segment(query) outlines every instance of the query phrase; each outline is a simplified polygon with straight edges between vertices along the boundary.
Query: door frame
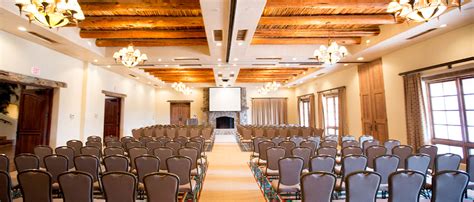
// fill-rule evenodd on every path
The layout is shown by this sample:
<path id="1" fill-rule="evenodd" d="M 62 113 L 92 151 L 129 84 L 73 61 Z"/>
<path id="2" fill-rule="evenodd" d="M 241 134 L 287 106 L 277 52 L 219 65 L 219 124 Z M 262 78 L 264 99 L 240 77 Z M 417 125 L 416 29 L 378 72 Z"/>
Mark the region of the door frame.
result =
<path id="1" fill-rule="evenodd" d="M 170 102 L 169 109 L 170 116 L 169 121 L 171 125 L 172 123 L 171 124 L 172 118 L 172 105 L 175 104 L 188 104 L 189 106 L 189 118 L 187 119 L 191 118 L 191 105 L 192 101 L 188 100 L 168 100 L 169 104 Z M 184 125 L 186 125 L 186 121 L 184 121 Z"/>
<path id="2" fill-rule="evenodd" d="M 102 90 L 102 92 L 104 95 L 104 116 L 105 114 L 105 100 L 108 97 L 118 98 L 120 101 L 120 109 L 119 134 L 119 138 L 122 138 L 124 135 L 124 111 L 125 99 L 127 96 L 128 95 L 109 91 L 104 90 Z M 104 131 L 103 131 L 101 135 L 102 135 L 102 138 L 104 138 Z M 102 123 L 102 128 L 104 125 L 104 123 Z M 104 118 L 105 120 L 105 115 Z M 104 128 L 102 129 L 104 130 Z"/>

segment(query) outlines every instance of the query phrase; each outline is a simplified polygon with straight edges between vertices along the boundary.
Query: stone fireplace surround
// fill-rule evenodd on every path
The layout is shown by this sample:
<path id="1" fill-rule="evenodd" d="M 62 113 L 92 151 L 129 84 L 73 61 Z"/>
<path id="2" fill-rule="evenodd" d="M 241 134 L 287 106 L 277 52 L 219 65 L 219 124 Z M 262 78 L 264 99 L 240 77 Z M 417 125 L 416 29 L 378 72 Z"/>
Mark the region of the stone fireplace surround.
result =
<path id="1" fill-rule="evenodd" d="M 207 121 L 207 124 L 211 125 L 212 127 L 216 127 L 216 118 L 222 117 L 225 116 L 230 117 L 234 119 L 234 127 L 235 129 L 237 125 L 242 123 L 242 124 L 247 122 L 247 109 L 248 111 L 246 96 L 246 90 L 245 88 L 241 88 L 241 111 L 229 112 L 231 111 L 209 111 L 209 88 L 205 88 L 204 90 L 203 88 L 203 106 L 202 110 L 204 113 L 204 121 Z"/>

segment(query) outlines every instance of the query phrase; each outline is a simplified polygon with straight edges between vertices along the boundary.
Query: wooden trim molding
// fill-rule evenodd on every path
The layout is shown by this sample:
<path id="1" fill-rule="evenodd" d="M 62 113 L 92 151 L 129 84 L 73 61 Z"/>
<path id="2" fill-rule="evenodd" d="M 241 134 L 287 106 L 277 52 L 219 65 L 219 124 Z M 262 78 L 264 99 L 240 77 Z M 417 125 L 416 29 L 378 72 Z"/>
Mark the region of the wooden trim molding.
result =
<path id="1" fill-rule="evenodd" d="M 169 100 L 166 102 L 175 103 L 191 103 L 194 101 L 192 100 Z"/>
<path id="2" fill-rule="evenodd" d="M 67 88 L 67 83 L 58 81 L 56 81 L 34 77 L 16 73 L 0 70 L 0 80 L 3 81 L 11 82 L 16 83 L 27 85 L 37 86 L 41 87 L 60 88 Z"/>
<path id="3" fill-rule="evenodd" d="M 102 93 L 106 95 L 107 96 L 122 98 L 128 97 L 126 96 L 128 95 L 119 93 L 103 90 L 102 89 Z"/>

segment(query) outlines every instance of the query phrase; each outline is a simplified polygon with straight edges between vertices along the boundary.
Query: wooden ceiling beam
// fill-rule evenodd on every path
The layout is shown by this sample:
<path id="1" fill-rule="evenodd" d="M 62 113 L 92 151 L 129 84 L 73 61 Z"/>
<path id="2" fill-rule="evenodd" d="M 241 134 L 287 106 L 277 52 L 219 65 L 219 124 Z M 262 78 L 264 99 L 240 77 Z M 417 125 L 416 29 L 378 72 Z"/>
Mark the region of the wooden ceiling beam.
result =
<path id="1" fill-rule="evenodd" d="M 254 37 L 252 40 L 252 44 L 269 44 L 274 45 L 279 44 L 283 45 L 300 44 L 327 44 L 329 38 L 272 38 Z M 336 41 L 337 43 L 347 45 L 351 45 L 360 44 L 361 42 L 361 38 L 359 37 L 346 37 L 344 38 L 331 38 L 332 41 Z"/>
<path id="2" fill-rule="evenodd" d="M 266 4 L 266 8 L 300 8 L 302 7 L 311 8 L 315 7 L 320 8 L 339 8 L 343 7 L 358 8 L 378 8 L 383 9 L 387 7 L 391 0 L 267 0 Z"/>
<path id="3" fill-rule="evenodd" d="M 370 36 L 374 36 L 380 34 L 380 28 L 374 29 L 337 29 L 333 30 L 323 29 L 301 29 L 297 30 L 287 29 L 257 29 L 255 33 L 254 37 L 330 37 L 328 36 L 335 37 L 351 37 L 358 36 L 356 37 Z"/>
<path id="4" fill-rule="evenodd" d="M 134 46 L 141 47 L 164 46 L 202 46 L 207 45 L 207 39 L 205 38 L 200 38 L 196 39 L 161 39 L 143 40 L 135 39 L 127 40 L 105 39 L 97 39 L 95 44 L 99 47 L 121 47 L 128 46 L 131 42 Z"/>
<path id="5" fill-rule="evenodd" d="M 113 38 L 117 39 L 132 38 L 130 39 L 145 38 L 153 39 L 160 38 L 205 38 L 206 36 L 205 31 L 203 30 L 184 31 L 180 30 L 81 30 L 79 35 L 83 38 L 96 38 L 109 39 Z"/>
<path id="6" fill-rule="evenodd" d="M 388 24 L 396 24 L 397 22 L 393 15 L 389 14 L 376 14 L 372 15 L 329 15 L 307 16 L 296 16 L 274 17 L 261 17 L 258 25 L 323 25 L 327 24 L 336 25 L 348 24 L 355 25 L 368 25 L 373 24 L 377 25 Z"/>
<path id="7" fill-rule="evenodd" d="M 126 0 L 113 1 L 101 0 L 77 0 L 80 4 L 81 8 L 86 14 L 90 11 L 98 11 L 105 12 L 103 11 L 114 12 L 129 12 L 130 10 L 134 10 L 143 12 L 161 10 L 167 10 L 174 9 L 178 10 L 185 9 L 200 9 L 200 5 L 199 0 L 183 0 L 159 1 L 155 1 L 151 4 L 150 1 Z"/>
<path id="8" fill-rule="evenodd" d="M 107 17 L 86 17 L 86 19 L 78 23 L 79 28 L 86 29 L 99 29 L 97 28 L 106 29 L 141 29 L 146 28 L 151 29 L 158 28 L 181 27 L 202 27 L 204 26 L 202 17 L 160 17 L 152 16 L 154 17 L 134 16 L 109 16 Z"/>
<path id="9" fill-rule="evenodd" d="M 302 67 L 279 67 L 261 68 L 251 68 L 241 67 L 239 72 L 243 72 L 260 71 L 281 71 L 286 70 L 290 71 L 303 70 L 308 70 L 308 68 Z"/>

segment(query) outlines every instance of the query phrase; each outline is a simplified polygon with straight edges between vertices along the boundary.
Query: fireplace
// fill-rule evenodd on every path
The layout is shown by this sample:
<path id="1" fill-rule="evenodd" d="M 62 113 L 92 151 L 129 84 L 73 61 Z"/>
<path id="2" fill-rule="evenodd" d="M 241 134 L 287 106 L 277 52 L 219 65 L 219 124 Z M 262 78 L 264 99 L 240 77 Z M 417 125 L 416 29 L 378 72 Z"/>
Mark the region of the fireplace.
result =
<path id="1" fill-rule="evenodd" d="M 234 118 L 226 116 L 224 116 L 216 118 L 216 128 L 219 129 L 233 129 L 234 127 Z"/>

